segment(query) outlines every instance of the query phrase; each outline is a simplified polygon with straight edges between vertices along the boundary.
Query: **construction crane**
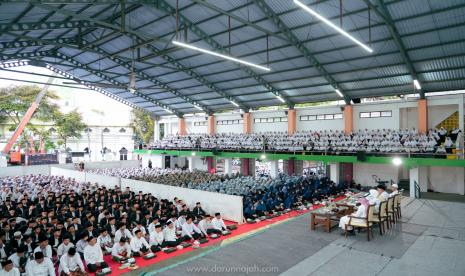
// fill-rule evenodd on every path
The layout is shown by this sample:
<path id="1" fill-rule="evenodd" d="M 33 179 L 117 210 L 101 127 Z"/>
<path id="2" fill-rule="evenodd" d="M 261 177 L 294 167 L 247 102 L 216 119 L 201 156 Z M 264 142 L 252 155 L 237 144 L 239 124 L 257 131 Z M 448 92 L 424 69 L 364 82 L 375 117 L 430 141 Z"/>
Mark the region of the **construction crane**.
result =
<path id="1" fill-rule="evenodd" d="M 47 81 L 47 82 L 31 104 L 12 136 L 7 143 L 4 148 L 2 153 L 6 155 L 11 154 L 10 155 L 10 162 L 21 162 L 21 152 L 13 152 L 10 154 L 10 152 L 13 146 L 16 142 L 18 138 L 22 133 L 32 117 L 34 113 L 39 106 L 42 99 L 46 94 L 55 77 L 58 74 L 54 73 Z"/>

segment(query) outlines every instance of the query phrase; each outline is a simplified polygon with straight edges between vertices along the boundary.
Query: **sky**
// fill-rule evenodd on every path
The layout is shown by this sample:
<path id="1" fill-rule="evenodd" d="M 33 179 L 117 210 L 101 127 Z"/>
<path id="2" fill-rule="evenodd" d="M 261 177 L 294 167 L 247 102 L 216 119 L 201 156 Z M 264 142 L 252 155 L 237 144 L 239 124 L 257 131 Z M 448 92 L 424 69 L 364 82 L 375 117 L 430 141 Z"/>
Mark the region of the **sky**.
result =
<path id="1" fill-rule="evenodd" d="M 130 121 L 130 112 L 132 108 L 95 91 L 91 90 L 52 86 L 49 88 L 56 93 L 60 98 L 57 102 L 63 112 L 68 112 L 76 108 L 82 115 L 85 123 L 90 126 L 100 125 L 111 126 L 127 126 Z M 42 88 L 44 84 L 36 84 L 2 79 L 2 78 L 11 79 L 17 79 L 40 82 L 47 82 L 49 77 L 14 72 L 7 70 L 0 70 L 0 88 L 17 85 L 37 85 Z M 43 67 L 27 66 L 22 67 L 14 67 L 12 70 L 24 72 L 31 72 L 48 75 L 54 73 L 48 69 Z M 60 84 L 64 81 L 68 82 L 71 80 L 55 79 L 53 83 Z"/>

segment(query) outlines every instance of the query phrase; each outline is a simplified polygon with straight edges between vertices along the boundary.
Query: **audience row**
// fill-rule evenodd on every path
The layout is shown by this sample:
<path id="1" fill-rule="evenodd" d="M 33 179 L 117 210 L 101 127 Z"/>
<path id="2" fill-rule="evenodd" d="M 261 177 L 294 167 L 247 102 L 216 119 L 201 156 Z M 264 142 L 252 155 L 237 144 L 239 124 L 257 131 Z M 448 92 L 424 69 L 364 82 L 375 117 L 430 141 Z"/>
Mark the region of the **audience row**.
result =
<path id="1" fill-rule="evenodd" d="M 247 134 L 228 133 L 209 135 L 205 134 L 169 135 L 153 144 L 153 148 L 162 149 L 205 149 L 259 151 L 264 150 L 284 152 L 306 151 L 317 152 L 354 152 L 363 151 L 371 153 L 450 153 L 452 149 L 460 146 L 461 132 L 458 128 L 451 131 L 442 128 L 438 129 L 431 129 L 425 134 L 419 133 L 416 129 L 394 130 L 389 129 L 367 130 L 360 130 L 347 134 L 342 131 L 325 130 L 321 131 L 302 131 L 289 135 L 285 132 L 271 132 Z"/>
<path id="2" fill-rule="evenodd" d="M 106 254 L 111 255 L 114 261 L 123 262 L 134 256 L 154 257 L 152 253 L 162 250 L 172 250 L 184 242 L 204 239 L 228 233 L 227 228 L 219 212 L 212 217 L 203 210 L 200 201 L 191 209 L 180 199 L 159 199 L 151 195 L 118 188 L 110 189 L 89 183 L 83 183 L 62 177 L 41 175 L 28 175 L 28 176 L 0 178 L 0 258 L 3 267 L 0 274 L 15 275 L 22 273 L 29 275 L 55 275 L 55 266 L 60 273 L 78 275 L 86 270 L 91 272 L 108 270 L 108 265 L 102 257 Z"/>

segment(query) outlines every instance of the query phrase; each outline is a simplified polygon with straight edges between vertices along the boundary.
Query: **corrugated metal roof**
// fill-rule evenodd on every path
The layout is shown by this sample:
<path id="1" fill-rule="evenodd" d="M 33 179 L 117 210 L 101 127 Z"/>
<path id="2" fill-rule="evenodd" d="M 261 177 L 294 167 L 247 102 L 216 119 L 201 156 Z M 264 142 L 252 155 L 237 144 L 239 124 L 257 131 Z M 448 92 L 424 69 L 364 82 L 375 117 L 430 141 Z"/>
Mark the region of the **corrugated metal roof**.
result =
<path id="1" fill-rule="evenodd" d="M 127 65 L 131 66 L 133 53 L 131 48 L 142 40 L 158 38 L 163 40 L 140 45 L 139 51 L 134 51 L 135 57 L 145 59 L 135 61 L 135 69 L 139 72 L 136 84 L 140 91 L 182 113 L 197 111 L 194 107 L 184 99 L 159 87 L 151 81 L 141 78 L 141 72 L 154 78 L 192 100 L 205 105 L 212 105 L 213 111 L 234 108 L 225 97 L 231 96 L 250 107 L 273 105 L 280 103 L 265 85 L 271 85 L 276 92 L 288 97 L 292 103 L 338 99 L 327 78 L 297 47 L 287 40 L 276 24 L 252 1 L 217 1 L 209 0 L 208 3 L 250 22 L 253 26 L 248 26 L 234 19 L 231 20 L 231 56 L 262 64 L 269 62 L 270 72 L 244 68 L 236 63 L 188 50 L 174 47 L 170 42 L 175 32 L 175 16 L 153 5 L 126 4 L 126 29 L 136 30 L 140 39 L 120 30 L 120 5 L 96 4 L 67 4 L 62 7 L 63 11 L 79 13 L 80 17 L 73 18 L 62 12 L 55 12 L 37 5 L 21 17 L 16 18 L 28 8 L 28 4 L 3 1 L 0 11 L 0 29 L 16 19 L 23 24 L 55 22 L 67 19 L 76 22 L 98 22 L 93 26 L 75 28 L 54 26 L 50 28 L 43 24 L 38 29 L 26 31 L 10 30 L 13 34 L 26 36 L 33 39 L 46 39 L 59 42 L 61 38 L 72 38 L 76 40 L 72 45 L 64 47 L 55 44 L 47 45 L 28 45 L 27 40 L 0 31 L 0 48 L 3 47 L 0 58 L 5 59 L 13 58 L 16 53 L 29 53 L 51 50 L 51 56 L 45 57 L 45 61 L 64 63 L 60 67 L 88 81 L 109 82 L 54 56 L 53 51 L 62 53 L 124 84 L 129 82 Z M 410 73 L 384 20 L 374 12 L 371 13 L 371 29 L 366 4 L 363 0 L 343 1 L 342 27 L 360 40 L 368 44 L 371 30 L 371 46 L 375 52 L 370 54 L 299 8 L 292 1 L 266 0 L 264 1 L 300 42 L 349 97 L 363 97 L 377 95 L 394 95 L 412 90 Z M 465 3 L 461 0 L 426 1 L 422 0 L 383 1 L 421 80 L 425 91 L 433 91 L 464 88 L 465 44 Z M 180 0 L 180 14 L 211 38 L 213 43 L 189 30 L 187 36 L 189 43 L 206 49 L 215 50 L 213 46 L 229 47 L 228 16 L 189 0 Z M 304 0 L 304 2 L 339 26 L 339 0 Z M 107 89 L 158 114 L 166 114 L 162 107 L 156 108 L 154 103 L 144 103 L 144 99 L 118 89 Z M 98 41 L 96 46 L 111 55 L 117 55 L 127 66 L 121 66 L 102 53 L 87 49 L 80 44 L 80 31 L 84 40 L 92 43 Z M 270 31 L 268 56 L 266 44 L 266 35 L 260 28 Z M 178 39 L 184 39 L 184 33 L 181 29 Z M 17 45 L 5 44 L 12 41 L 21 42 Z M 50 0 L 45 5 L 57 6 Z M 175 2 L 167 1 L 173 8 Z M 105 24 L 114 24 L 109 29 Z"/>

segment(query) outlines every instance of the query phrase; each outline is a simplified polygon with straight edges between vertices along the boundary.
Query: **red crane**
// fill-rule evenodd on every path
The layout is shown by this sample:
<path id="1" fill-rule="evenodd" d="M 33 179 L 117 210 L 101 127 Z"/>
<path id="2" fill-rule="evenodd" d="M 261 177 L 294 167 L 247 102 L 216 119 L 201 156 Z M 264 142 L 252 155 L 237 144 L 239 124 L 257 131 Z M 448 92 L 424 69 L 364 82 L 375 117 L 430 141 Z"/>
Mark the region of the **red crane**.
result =
<path id="1" fill-rule="evenodd" d="M 3 154 L 9 154 L 13 146 L 17 140 L 24 130 L 24 129 L 38 107 L 42 99 L 46 94 L 48 90 L 56 75 L 55 72 L 48 80 L 42 89 L 36 97 L 34 101 L 28 109 L 23 118 L 17 127 L 11 138 L 10 138 L 8 142 L 5 146 L 3 150 Z M 12 155 L 10 160 L 17 159 L 17 157 L 15 154 L 14 159 Z M 19 162 L 21 158 L 19 154 Z"/>

